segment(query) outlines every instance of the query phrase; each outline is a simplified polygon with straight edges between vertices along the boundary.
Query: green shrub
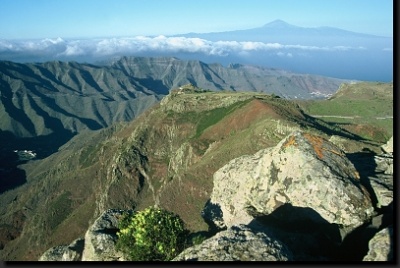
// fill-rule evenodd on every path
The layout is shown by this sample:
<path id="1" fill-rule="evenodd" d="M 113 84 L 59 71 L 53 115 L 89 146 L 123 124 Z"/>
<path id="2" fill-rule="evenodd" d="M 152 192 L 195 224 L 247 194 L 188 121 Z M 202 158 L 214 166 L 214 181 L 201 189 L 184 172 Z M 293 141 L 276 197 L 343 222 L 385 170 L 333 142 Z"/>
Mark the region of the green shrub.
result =
<path id="1" fill-rule="evenodd" d="M 184 248 L 188 232 L 184 227 L 184 223 L 179 216 L 165 210 L 152 207 L 150 207 L 142 211 L 137 212 L 133 214 L 128 214 L 120 221 L 117 245 L 117 249 L 121 251 L 132 261 L 167 261 L 171 260 L 181 252 Z"/>

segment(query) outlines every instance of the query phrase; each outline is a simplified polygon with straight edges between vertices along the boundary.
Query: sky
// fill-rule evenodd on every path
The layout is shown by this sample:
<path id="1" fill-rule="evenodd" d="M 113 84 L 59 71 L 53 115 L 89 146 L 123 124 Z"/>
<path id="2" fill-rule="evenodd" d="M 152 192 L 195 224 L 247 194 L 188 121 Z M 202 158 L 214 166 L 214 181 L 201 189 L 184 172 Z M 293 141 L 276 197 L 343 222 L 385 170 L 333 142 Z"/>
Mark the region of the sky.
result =
<path id="1" fill-rule="evenodd" d="M 123 37 L 142 35 L 146 36 L 169 35 L 193 32 L 198 33 L 217 32 L 255 28 L 260 27 L 276 19 L 280 19 L 297 26 L 308 27 L 330 26 L 356 32 L 393 37 L 393 1 L 385 0 L 249 0 L 0 0 L 0 39 L 12 40 L 17 39 L 64 38 Z"/>

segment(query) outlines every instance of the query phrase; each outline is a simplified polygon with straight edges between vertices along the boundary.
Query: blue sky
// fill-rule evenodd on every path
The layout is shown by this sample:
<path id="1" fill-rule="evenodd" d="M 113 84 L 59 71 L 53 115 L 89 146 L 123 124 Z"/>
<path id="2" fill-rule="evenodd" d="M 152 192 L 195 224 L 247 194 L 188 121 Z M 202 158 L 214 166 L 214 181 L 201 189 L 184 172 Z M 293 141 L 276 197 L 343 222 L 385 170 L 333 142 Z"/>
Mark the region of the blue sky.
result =
<path id="1" fill-rule="evenodd" d="M 386 36 L 393 36 L 393 1 L 384 0 L 248 0 L 0 0 L 0 39 L 9 39 L 60 38 L 80 38 L 145 35 L 168 35 L 192 32 L 200 33 L 226 31 L 259 27 L 276 19 L 281 19 L 291 24 L 304 27 L 310 27 L 329 26 L 357 32 Z"/>

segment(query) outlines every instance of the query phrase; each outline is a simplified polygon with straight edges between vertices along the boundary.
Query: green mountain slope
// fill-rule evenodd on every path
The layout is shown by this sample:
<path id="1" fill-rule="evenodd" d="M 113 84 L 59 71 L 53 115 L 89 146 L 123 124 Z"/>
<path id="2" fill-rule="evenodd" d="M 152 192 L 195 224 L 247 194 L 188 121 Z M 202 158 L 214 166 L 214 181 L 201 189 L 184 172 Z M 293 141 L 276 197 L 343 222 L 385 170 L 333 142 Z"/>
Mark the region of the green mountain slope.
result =
<path id="1" fill-rule="evenodd" d="M 367 82 L 342 84 L 338 91 L 327 100 L 322 101 L 318 100 L 313 100 L 298 102 L 307 113 L 316 117 L 321 118 L 330 123 L 339 126 L 364 138 L 374 140 L 383 143 L 389 139 L 393 134 L 393 83 Z"/>

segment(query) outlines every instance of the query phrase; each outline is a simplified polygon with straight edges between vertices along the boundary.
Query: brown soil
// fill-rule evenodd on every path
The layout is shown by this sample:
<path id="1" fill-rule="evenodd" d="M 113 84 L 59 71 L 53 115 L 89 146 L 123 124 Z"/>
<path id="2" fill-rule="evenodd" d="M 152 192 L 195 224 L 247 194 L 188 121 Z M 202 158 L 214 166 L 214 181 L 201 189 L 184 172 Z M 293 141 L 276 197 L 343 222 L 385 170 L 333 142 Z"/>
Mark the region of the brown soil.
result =
<path id="1" fill-rule="evenodd" d="M 272 106 L 259 100 L 255 99 L 239 110 L 234 112 L 230 115 L 225 118 L 219 123 L 211 127 L 205 131 L 201 137 L 205 139 L 217 140 L 221 137 L 228 136 L 232 131 L 236 131 L 245 129 L 249 127 L 253 122 L 262 117 L 268 116 L 272 118 L 280 118 L 280 116 L 275 112 Z"/>

